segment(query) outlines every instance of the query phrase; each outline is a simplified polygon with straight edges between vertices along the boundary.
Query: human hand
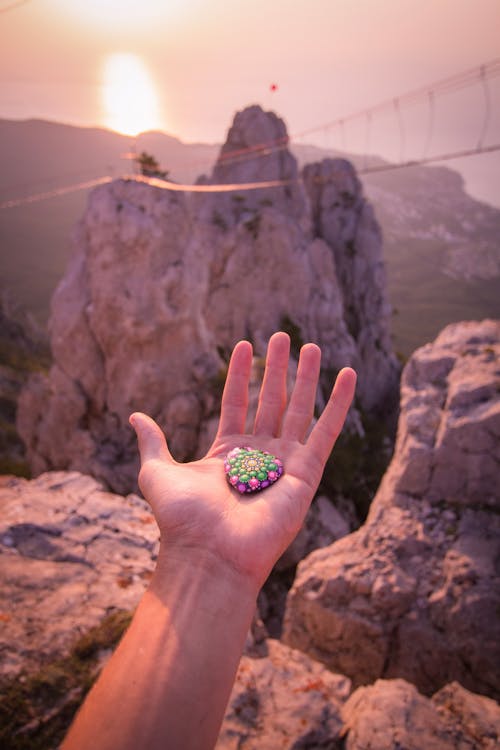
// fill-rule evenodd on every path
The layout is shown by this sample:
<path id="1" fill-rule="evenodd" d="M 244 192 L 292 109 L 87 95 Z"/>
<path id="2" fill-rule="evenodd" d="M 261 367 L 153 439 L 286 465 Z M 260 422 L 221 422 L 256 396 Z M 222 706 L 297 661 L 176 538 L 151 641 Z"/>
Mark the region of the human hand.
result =
<path id="1" fill-rule="evenodd" d="M 137 434 L 141 459 L 139 485 L 155 516 L 161 533 L 161 555 L 201 565 L 208 559 L 234 571 L 258 589 L 264 582 L 276 561 L 295 537 L 300 528 L 321 478 L 324 467 L 342 427 L 354 394 L 356 375 L 352 369 L 346 368 L 339 373 L 328 404 L 309 434 L 314 412 L 315 398 L 320 369 L 321 351 L 315 344 L 306 344 L 301 350 L 295 385 L 287 407 L 286 381 L 290 343 L 286 333 L 273 334 L 269 342 L 265 370 L 253 432 L 245 435 L 245 426 L 248 404 L 248 389 L 252 360 L 252 347 L 248 341 L 240 341 L 233 350 L 223 395 L 218 433 L 206 457 L 186 464 L 176 462 L 172 457 L 161 429 L 152 419 L 141 413 L 132 414 L 130 421 Z M 229 450 L 239 446 L 248 446 L 269 452 L 282 460 L 285 471 L 276 483 L 259 492 L 241 495 L 228 484 L 224 470 L 224 459 Z"/>

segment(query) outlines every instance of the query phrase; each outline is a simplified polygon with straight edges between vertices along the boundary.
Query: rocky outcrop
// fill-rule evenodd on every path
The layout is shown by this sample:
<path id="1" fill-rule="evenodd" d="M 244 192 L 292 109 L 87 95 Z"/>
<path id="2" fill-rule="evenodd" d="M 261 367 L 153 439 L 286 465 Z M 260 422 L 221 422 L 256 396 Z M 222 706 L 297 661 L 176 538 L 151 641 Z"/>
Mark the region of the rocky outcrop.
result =
<path id="1" fill-rule="evenodd" d="M 456 682 L 449 684 L 433 696 L 431 700 L 419 694 L 415 687 L 400 679 L 384 681 L 379 679 L 373 686 L 358 688 L 343 707 L 342 716 L 344 720 L 345 750 L 383 750 L 403 748 L 409 750 L 495 750 L 500 738 L 500 706 L 492 700 L 469 692 Z"/>
<path id="2" fill-rule="evenodd" d="M 77 249 L 66 274 L 53 296 L 50 326 L 54 363 L 48 378 L 35 378 L 19 399 L 18 430 L 26 444 L 34 474 L 55 467 L 85 471 L 123 492 L 134 487 L 137 474 L 137 449 L 127 418 L 133 410 L 148 411 L 167 430 L 175 455 L 185 457 L 195 449 L 202 415 L 210 411 L 211 385 L 221 366 L 213 338 L 206 329 L 201 308 L 204 298 L 206 267 L 203 247 L 190 240 L 190 218 L 185 197 L 181 193 L 159 190 L 140 183 L 122 180 L 91 194 L 88 209 L 78 231 Z"/>
<path id="3" fill-rule="evenodd" d="M 217 750 L 236 750 L 243 747 L 249 750 L 286 749 L 335 747 L 342 728 L 341 709 L 350 692 L 350 680 L 340 675 L 336 675 L 298 651 L 289 648 L 274 640 L 268 640 L 268 655 L 260 659 L 242 658 L 217 744 Z"/>
<path id="4" fill-rule="evenodd" d="M 5 706 L 15 706 L 15 711 L 4 711 L 7 727 L 1 737 L 22 736 L 26 746 L 58 746 L 77 707 L 110 654 L 149 580 L 157 551 L 158 531 L 146 503 L 133 494 L 123 498 L 105 491 L 97 481 L 76 472 L 49 472 L 32 481 L 4 476 L 0 485 L 0 553 L 2 577 L 0 592 L 0 688 Z M 351 681 L 303 653 L 268 637 L 256 616 L 237 673 L 216 750 L 284 748 L 290 750 L 322 748 L 360 750 L 381 748 L 492 750 L 498 744 L 500 708 L 493 700 L 469 692 L 456 683 L 444 687 L 429 700 L 404 680 L 382 680 L 351 693 Z"/>
<path id="5" fill-rule="evenodd" d="M 369 683 L 380 677 L 404 677 L 428 695 L 454 679 L 471 690 L 498 698 L 500 694 L 499 672 L 500 646 L 497 627 L 500 602 L 500 578 L 496 564 L 500 537 L 498 472 L 500 425 L 499 376 L 500 322 L 451 324 L 432 343 L 416 351 L 404 370 L 401 391 L 401 413 L 394 457 L 370 509 L 366 525 L 328 548 L 315 551 L 299 565 L 297 577 L 288 598 L 283 640 L 351 678 L 356 685 Z"/>
<path id="6" fill-rule="evenodd" d="M 228 354 L 239 338 L 251 338 L 258 357 L 263 357 L 270 333 L 283 328 L 291 333 L 295 356 L 302 341 L 313 340 L 322 347 L 324 373 L 318 407 L 329 392 L 334 372 L 347 363 L 360 370 L 359 406 L 370 411 L 386 403 L 395 389 L 397 370 L 388 342 L 384 278 L 381 268 L 381 242 L 379 230 L 353 171 L 345 162 L 318 167 L 323 181 L 320 190 L 307 193 L 298 178 L 296 163 L 286 146 L 285 124 L 273 114 L 252 106 L 237 115 L 211 177 L 201 181 L 209 186 L 217 181 L 236 185 L 230 193 L 188 194 L 133 180 L 118 180 L 93 191 L 78 231 L 74 257 L 54 296 L 50 324 L 54 364 L 48 377 L 32 378 L 19 403 L 18 425 L 34 474 L 56 468 L 81 470 L 107 482 L 115 491 L 126 492 L 134 488 L 137 469 L 135 441 L 127 419 L 133 409 L 151 414 L 167 432 L 173 453 L 179 460 L 198 455 L 215 416 Z M 272 181 L 266 189 L 238 191 L 237 184 L 250 181 Z M 314 183 L 311 171 L 305 183 Z"/>
<path id="7" fill-rule="evenodd" d="M 149 580 L 155 562 L 158 543 L 158 529 L 147 504 L 135 495 L 121 497 L 105 491 L 100 483 L 76 472 L 50 472 L 30 481 L 13 477 L 3 477 L 0 486 L 0 554 L 2 573 L 0 592 L 0 676 L 15 675 L 21 670 L 29 672 L 65 654 L 77 638 L 99 624 L 109 613 L 119 610 L 133 611 Z"/>
<path id="8" fill-rule="evenodd" d="M 215 207 L 229 224 L 233 225 L 250 213 L 266 207 L 272 207 L 296 222 L 302 222 L 304 227 L 308 227 L 309 219 L 304 191 L 299 181 L 297 161 L 288 148 L 289 139 L 284 121 L 272 112 L 265 112 L 255 104 L 236 114 L 214 168 L 209 178 L 199 180 L 211 184 L 247 184 L 264 182 L 283 183 L 266 188 L 259 188 L 239 193 L 217 195 Z M 208 205 L 212 208 L 213 202 L 209 201 Z"/>
<path id="9" fill-rule="evenodd" d="M 324 747 L 333 750 L 423 750 L 495 750 L 500 738 L 500 706 L 493 700 L 470 692 L 455 682 L 447 685 L 430 698 L 421 695 L 414 686 L 402 679 L 380 680 L 368 687 L 360 687 L 350 695 L 350 681 L 343 676 L 334 674 L 317 662 L 277 641 L 268 640 L 268 655 L 260 659 L 242 658 L 216 748 L 220 750 L 236 750 L 243 747 L 249 750 L 317 750 Z"/>
<path id="10" fill-rule="evenodd" d="M 344 317 L 348 330 L 357 345 L 359 368 L 357 394 L 365 409 L 373 410 L 381 406 L 380 402 L 394 394 L 398 371 L 392 350 L 390 335 L 390 319 L 391 311 L 386 294 L 386 279 L 383 258 L 381 233 L 372 207 L 364 197 L 361 184 L 351 163 L 341 159 L 326 159 L 321 162 L 306 166 L 303 171 L 304 184 L 310 199 L 312 217 L 315 234 L 327 242 L 333 252 L 337 274 L 344 301 Z"/>

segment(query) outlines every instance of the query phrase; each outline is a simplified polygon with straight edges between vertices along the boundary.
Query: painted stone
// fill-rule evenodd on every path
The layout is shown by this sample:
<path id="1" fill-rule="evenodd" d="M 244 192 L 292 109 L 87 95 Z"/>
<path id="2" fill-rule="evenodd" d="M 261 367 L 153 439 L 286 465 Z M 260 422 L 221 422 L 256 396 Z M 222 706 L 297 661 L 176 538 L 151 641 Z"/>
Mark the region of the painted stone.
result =
<path id="1" fill-rule="evenodd" d="M 242 494 L 261 491 L 278 480 L 283 473 L 283 464 L 281 460 L 269 452 L 249 447 L 237 447 L 228 453 L 225 459 L 224 468 L 229 484 Z"/>

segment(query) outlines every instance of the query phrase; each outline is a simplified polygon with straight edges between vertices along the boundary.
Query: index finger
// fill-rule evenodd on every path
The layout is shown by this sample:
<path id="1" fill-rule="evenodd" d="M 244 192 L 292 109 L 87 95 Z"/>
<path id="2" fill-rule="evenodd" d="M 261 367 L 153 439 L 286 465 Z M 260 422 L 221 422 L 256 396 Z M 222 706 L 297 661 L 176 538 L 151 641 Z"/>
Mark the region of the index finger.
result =
<path id="1" fill-rule="evenodd" d="M 239 341 L 234 348 L 230 361 L 222 398 L 220 419 L 217 436 L 221 437 L 225 435 L 244 433 L 248 404 L 248 385 L 250 377 L 252 361 L 252 345 L 247 341 Z"/>

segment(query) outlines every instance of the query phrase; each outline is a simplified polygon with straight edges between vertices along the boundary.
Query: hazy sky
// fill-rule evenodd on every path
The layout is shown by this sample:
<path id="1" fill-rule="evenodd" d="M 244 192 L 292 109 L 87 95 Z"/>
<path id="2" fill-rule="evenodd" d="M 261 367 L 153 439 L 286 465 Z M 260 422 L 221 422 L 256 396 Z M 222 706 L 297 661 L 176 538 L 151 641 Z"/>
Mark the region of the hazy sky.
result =
<path id="1" fill-rule="evenodd" d="M 18 119 L 38 117 L 76 124 L 101 125 L 128 132 L 158 128 L 187 140 L 222 142 L 235 111 L 256 102 L 281 114 L 293 136 L 317 128 L 305 141 L 356 151 L 363 150 L 362 133 L 346 132 L 349 143 L 339 144 L 339 134 L 320 130 L 320 125 L 500 57 L 500 0 L 24 0 L 0 0 L 0 117 Z M 448 123 L 440 102 L 435 121 L 434 148 L 464 148 L 474 145 L 484 112 L 484 93 L 478 84 L 473 92 L 460 92 L 456 102 L 449 101 Z M 390 112 L 371 123 L 370 144 L 376 153 L 397 159 L 397 139 L 395 112 Z M 404 111 L 407 150 L 412 126 L 422 139 L 429 117 L 424 96 L 419 111 Z M 500 75 L 489 90 L 500 110 Z M 439 143 L 439 128 L 446 130 L 447 143 Z M 500 116 L 495 112 L 489 130 L 500 124 Z M 500 127 L 487 138 L 494 141 Z"/>
<path id="2" fill-rule="evenodd" d="M 154 103 L 141 102 L 147 110 L 146 127 L 160 127 L 187 140 L 222 140 L 234 110 L 255 102 L 277 109 L 296 133 L 500 56 L 500 0 L 28 0 L 0 14 L 0 116 L 13 118 L 42 117 L 78 124 L 107 124 L 109 120 L 103 100 L 104 72 L 110 55 L 133 53 L 143 66 L 142 74 L 137 71 L 129 90 L 130 107 L 140 102 L 147 75 L 156 98 L 156 113 Z M 16 5 L 15 0 L 0 0 L 0 10 Z M 279 86 L 273 94 L 269 87 L 273 82 Z"/>

